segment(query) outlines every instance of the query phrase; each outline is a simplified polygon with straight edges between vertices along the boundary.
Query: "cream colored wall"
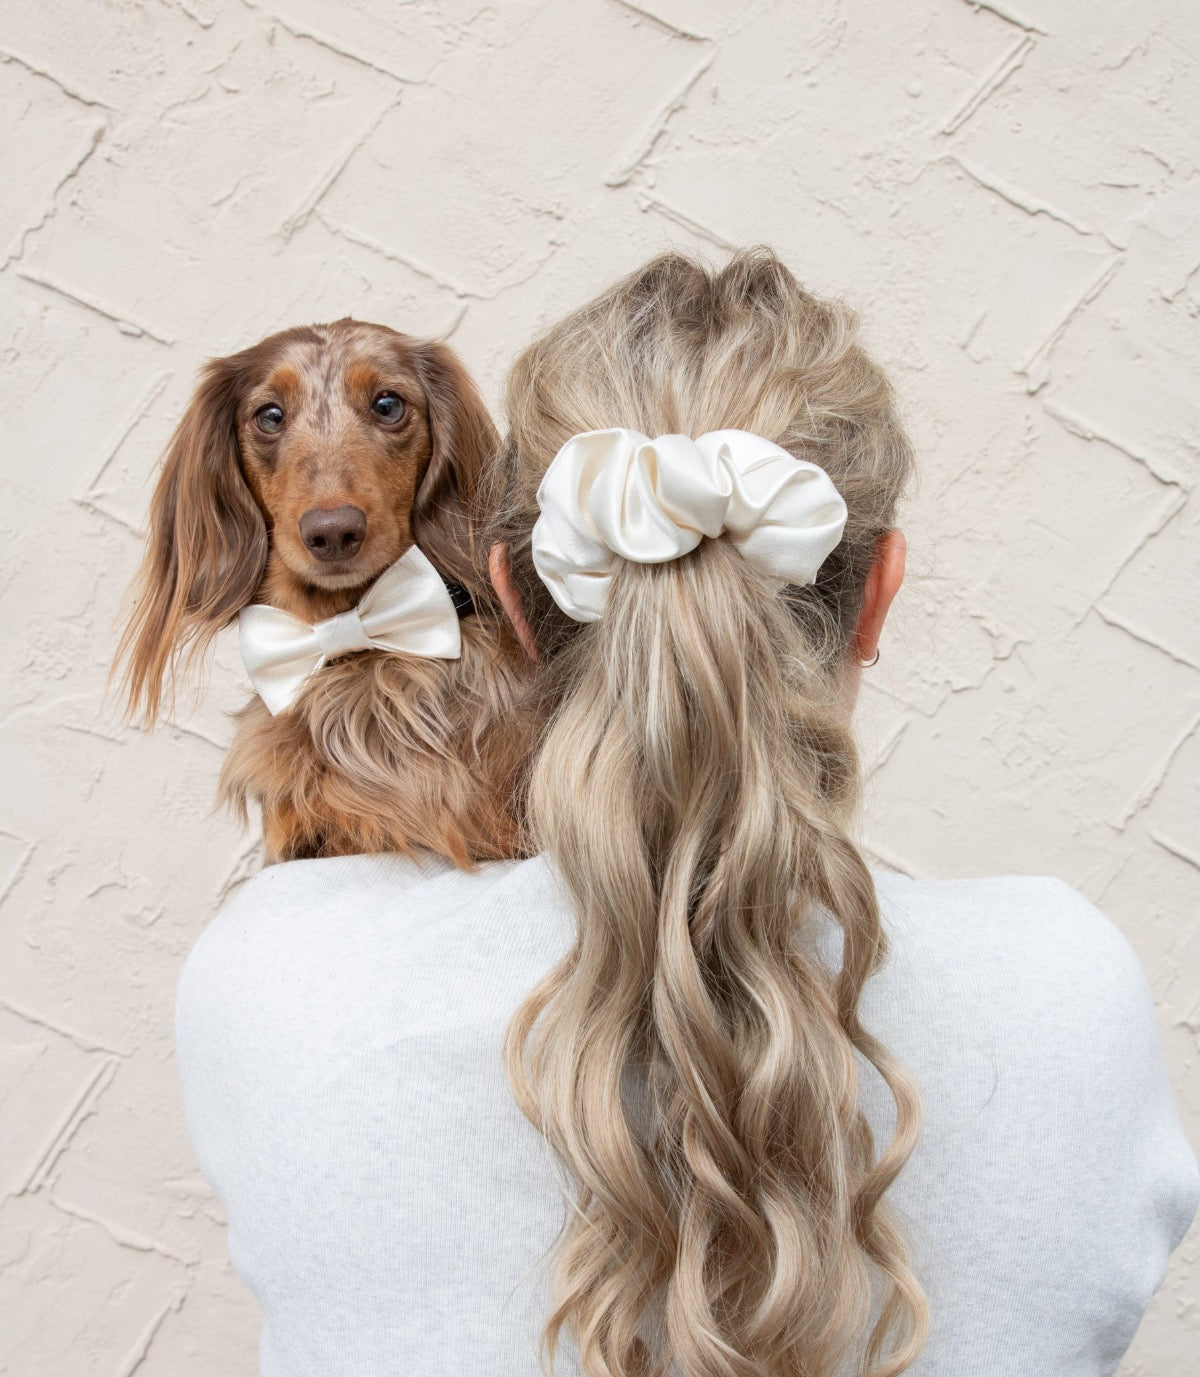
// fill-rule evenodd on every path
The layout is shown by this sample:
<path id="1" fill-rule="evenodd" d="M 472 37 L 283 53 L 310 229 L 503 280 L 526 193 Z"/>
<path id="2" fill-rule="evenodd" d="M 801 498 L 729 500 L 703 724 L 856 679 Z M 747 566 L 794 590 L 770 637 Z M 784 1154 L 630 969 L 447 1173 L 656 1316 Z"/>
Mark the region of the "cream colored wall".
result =
<path id="1" fill-rule="evenodd" d="M 260 0 L 45 0 L 6 7 L 0 26 L 0 356 L 3 360 L 2 627 L 5 656 L 0 717 L 0 1023 L 5 1131 L 0 1142 L 0 1371 L 12 1376 L 252 1374 L 258 1312 L 227 1264 L 222 1216 L 192 1160 L 177 1103 L 170 1029 L 174 980 L 191 942 L 256 859 L 255 841 L 208 812 L 231 709 L 245 694 L 231 646 L 222 642 L 206 698 L 152 738 L 99 707 L 119 600 L 140 551 L 150 475 L 202 361 L 286 324 L 350 314 L 453 340 L 495 400 L 505 362 L 536 326 L 665 244 L 712 253 L 750 241 L 774 244 L 812 287 L 855 300 L 903 394 L 925 474 L 908 522 L 914 579 L 867 689 L 862 725 L 876 769 L 867 836 L 878 858 L 916 875 L 1052 872 L 1080 887 L 1124 929 L 1150 973 L 1180 1105 L 1199 1143 L 1200 914 L 1200 599 L 1197 399 L 1200 394 L 1200 16 L 1191 0 L 996 0 L 644 0 Z M 1200 1346 L 1200 1230 L 1184 1244 L 1122 1370 L 1129 1377 L 1184 1375 Z"/>

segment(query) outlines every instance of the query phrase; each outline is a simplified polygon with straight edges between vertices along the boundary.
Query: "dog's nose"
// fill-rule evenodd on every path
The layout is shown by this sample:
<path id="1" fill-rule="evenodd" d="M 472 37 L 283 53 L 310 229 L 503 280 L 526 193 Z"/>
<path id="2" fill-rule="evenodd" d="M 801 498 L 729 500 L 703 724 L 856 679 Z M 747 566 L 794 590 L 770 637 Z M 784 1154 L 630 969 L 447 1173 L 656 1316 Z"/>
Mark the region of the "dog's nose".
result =
<path id="1" fill-rule="evenodd" d="M 331 561 L 351 558 L 358 552 L 365 538 L 368 518 L 363 510 L 353 505 L 344 505 L 334 509 L 314 508 L 304 513 L 299 520 L 300 534 L 305 545 L 315 558 L 322 561 Z"/>

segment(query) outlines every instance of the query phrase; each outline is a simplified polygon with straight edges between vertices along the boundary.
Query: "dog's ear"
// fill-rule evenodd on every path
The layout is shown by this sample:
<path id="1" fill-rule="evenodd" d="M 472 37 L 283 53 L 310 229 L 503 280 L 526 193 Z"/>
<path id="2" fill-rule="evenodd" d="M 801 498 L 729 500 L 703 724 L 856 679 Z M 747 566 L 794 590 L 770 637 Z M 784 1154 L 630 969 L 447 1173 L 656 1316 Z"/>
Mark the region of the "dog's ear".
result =
<path id="1" fill-rule="evenodd" d="M 117 651 L 112 672 L 121 674 L 130 715 L 141 714 L 149 725 L 157 719 L 165 692 L 173 703 L 177 680 L 256 592 L 267 559 L 268 539 L 264 519 L 243 475 L 237 436 L 237 405 L 245 369 L 243 355 L 209 361 L 193 397 L 170 442 L 150 506 L 149 543 L 133 585 L 134 606 Z"/>
<path id="2" fill-rule="evenodd" d="M 480 548 L 477 532 L 477 501 L 486 467 L 495 458 L 499 436 L 475 383 L 455 353 L 442 343 L 424 342 L 417 345 L 412 356 L 425 392 L 431 439 L 431 457 L 413 502 L 412 527 L 414 540 L 439 571 L 464 585 L 475 596 L 490 596 L 492 591 L 486 577 L 487 551 Z"/>

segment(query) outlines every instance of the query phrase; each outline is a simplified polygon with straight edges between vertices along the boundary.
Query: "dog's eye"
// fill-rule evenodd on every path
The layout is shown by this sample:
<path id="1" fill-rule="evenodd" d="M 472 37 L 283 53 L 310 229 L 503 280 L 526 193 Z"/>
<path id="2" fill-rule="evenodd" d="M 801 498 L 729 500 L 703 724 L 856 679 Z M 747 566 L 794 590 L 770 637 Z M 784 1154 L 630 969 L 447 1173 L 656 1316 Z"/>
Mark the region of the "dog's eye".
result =
<path id="1" fill-rule="evenodd" d="M 386 423 L 395 424 L 405 415 L 405 403 L 399 395 L 393 392 L 383 392 L 374 399 L 371 406 L 373 413 Z"/>
<path id="2" fill-rule="evenodd" d="M 259 429 L 270 434 L 278 432 L 282 426 L 284 419 L 283 409 L 274 404 L 269 404 L 260 408 L 254 415 L 255 422 Z"/>

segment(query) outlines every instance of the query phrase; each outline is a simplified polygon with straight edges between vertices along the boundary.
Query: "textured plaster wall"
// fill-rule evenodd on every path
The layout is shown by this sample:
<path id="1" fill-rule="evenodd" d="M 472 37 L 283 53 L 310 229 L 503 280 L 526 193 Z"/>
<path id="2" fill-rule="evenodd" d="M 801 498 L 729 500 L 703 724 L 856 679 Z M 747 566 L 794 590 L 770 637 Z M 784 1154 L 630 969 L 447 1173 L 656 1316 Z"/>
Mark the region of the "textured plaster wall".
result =
<path id="1" fill-rule="evenodd" d="M 1200 510 L 1197 399 L 1200 389 L 1200 16 L 1192 0 L 979 0 L 493 0 L 45 0 L 5 5 L 0 25 L 0 351 L 2 378 L 0 813 L 0 1369 L 7 1377 L 252 1374 L 258 1311 L 227 1263 L 222 1215 L 192 1161 L 177 1100 L 170 1029 L 175 977 L 192 940 L 257 860 L 255 839 L 208 812 L 227 723 L 245 688 L 228 640 L 220 645 L 207 697 L 154 737 L 123 727 L 99 705 L 119 600 L 139 555 L 151 475 L 201 361 L 285 324 L 350 314 L 452 339 L 495 400 L 505 362 L 536 326 L 664 244 L 718 254 L 731 244 L 770 241 L 816 290 L 843 292 L 864 310 L 871 343 L 895 374 L 923 460 L 924 482 L 908 516 L 913 581 L 865 692 L 861 724 L 874 772 L 866 835 L 877 858 L 912 875 L 1056 873 L 1089 894 L 1126 931 L 1151 976 L 1172 1074 L 1193 1139 L 1200 1143 L 1200 809 Z M 1182 1247 L 1124 1366 L 1126 1377 L 1192 1373 L 1200 1345 L 1200 1232 Z"/>

